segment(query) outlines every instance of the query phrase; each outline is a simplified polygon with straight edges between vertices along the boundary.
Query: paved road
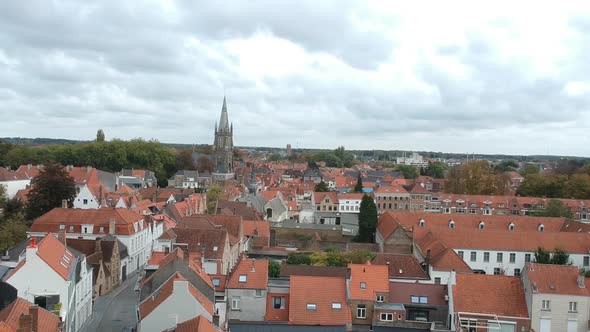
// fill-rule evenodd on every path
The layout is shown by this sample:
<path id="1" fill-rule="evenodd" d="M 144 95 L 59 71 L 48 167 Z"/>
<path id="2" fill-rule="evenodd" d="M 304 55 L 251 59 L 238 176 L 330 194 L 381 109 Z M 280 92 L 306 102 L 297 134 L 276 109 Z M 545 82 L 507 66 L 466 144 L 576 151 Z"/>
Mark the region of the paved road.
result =
<path id="1" fill-rule="evenodd" d="M 104 296 L 99 298 L 95 301 L 93 315 L 90 321 L 82 327 L 82 332 L 93 332 L 97 331 L 104 332 L 121 332 L 126 327 L 130 326 L 135 327 L 137 323 L 136 318 L 136 306 L 138 303 L 138 294 L 134 289 L 137 279 L 137 275 L 132 275 L 118 288 L 112 292 Z"/>

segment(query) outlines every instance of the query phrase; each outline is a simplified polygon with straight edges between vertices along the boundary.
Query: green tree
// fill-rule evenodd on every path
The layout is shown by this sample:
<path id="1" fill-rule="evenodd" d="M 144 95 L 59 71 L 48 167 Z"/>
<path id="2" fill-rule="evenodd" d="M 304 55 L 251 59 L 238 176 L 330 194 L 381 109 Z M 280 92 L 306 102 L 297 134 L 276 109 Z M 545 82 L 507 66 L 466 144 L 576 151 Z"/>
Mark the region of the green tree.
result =
<path id="1" fill-rule="evenodd" d="M 552 256 L 550 262 L 550 264 L 561 265 L 571 265 L 570 259 L 569 258 L 569 254 L 564 250 L 560 248 L 555 248 Z"/>
<path id="2" fill-rule="evenodd" d="M 6 189 L 4 185 L 0 184 L 0 208 L 4 208 L 8 200 L 8 197 L 6 193 Z"/>
<path id="3" fill-rule="evenodd" d="M 509 181 L 505 174 L 496 172 L 487 161 L 474 161 L 462 165 L 451 168 L 447 178 L 448 180 L 445 186 L 445 191 L 449 193 L 459 194 L 480 195 L 504 195 L 508 191 Z"/>
<path id="4" fill-rule="evenodd" d="M 296 265 L 310 265 L 311 263 L 310 255 L 302 253 L 291 253 L 290 255 L 289 253 L 287 260 L 287 264 Z"/>
<path id="5" fill-rule="evenodd" d="M 513 160 L 503 160 L 495 167 L 497 171 L 502 172 L 515 171 L 519 166 L 517 162 Z"/>
<path id="6" fill-rule="evenodd" d="M 419 176 L 419 174 L 417 168 L 413 166 L 409 165 L 400 165 L 398 166 L 397 166 L 396 170 L 401 172 L 406 179 L 414 179 Z"/>
<path id="7" fill-rule="evenodd" d="M 572 174 L 569 178 L 565 184 L 564 189 L 564 193 L 563 198 L 590 199 L 590 176 L 587 174 Z"/>
<path id="8" fill-rule="evenodd" d="M 281 264 L 276 261 L 273 260 L 269 260 L 269 264 L 268 275 L 270 278 L 279 278 L 280 274 L 280 266 Z"/>
<path id="9" fill-rule="evenodd" d="M 278 161 L 283 159 L 280 154 L 276 153 L 272 153 L 267 159 L 267 160 L 272 162 L 274 161 Z"/>
<path id="10" fill-rule="evenodd" d="M 551 264 L 551 256 L 550 252 L 541 247 L 538 247 L 534 254 L 534 261 L 535 263 L 544 264 Z"/>
<path id="11" fill-rule="evenodd" d="M 3 216 L 0 220 L 3 219 L 5 220 L 17 217 L 19 215 L 24 215 L 25 213 L 25 207 L 23 203 L 16 197 L 12 197 L 14 198 L 7 200 L 3 206 L 4 209 Z"/>
<path id="12" fill-rule="evenodd" d="M 23 221 L 22 216 L 17 216 L 19 217 L 14 217 L 0 224 L 0 252 L 3 252 L 8 249 L 12 247 L 26 239 L 26 232 L 28 228 L 25 222 Z"/>
<path id="13" fill-rule="evenodd" d="M 439 162 L 429 162 L 429 164 L 426 170 L 426 175 L 427 175 L 433 178 L 441 179 L 445 177 L 445 171 L 447 170 L 447 166 L 445 163 Z"/>
<path id="14" fill-rule="evenodd" d="M 196 170 L 195 163 L 192 156 L 192 152 L 190 150 L 185 149 L 177 151 L 176 158 L 176 168 L 179 170 Z"/>
<path id="15" fill-rule="evenodd" d="M 357 264 L 364 264 L 368 261 L 372 261 L 376 256 L 376 254 L 368 250 L 364 249 L 358 249 L 346 253 L 346 257 L 348 262 L 350 263 Z"/>
<path id="16" fill-rule="evenodd" d="M 563 217 L 571 219 L 574 218 L 570 208 L 566 206 L 563 202 L 557 199 L 551 199 L 547 204 L 544 210 L 538 211 L 533 213 L 534 216 L 545 217 Z"/>
<path id="17" fill-rule="evenodd" d="M 104 142 L 105 140 L 105 135 L 103 130 L 101 129 L 100 128 L 97 132 L 96 137 L 96 142 Z"/>
<path id="18" fill-rule="evenodd" d="M 376 206 L 374 200 L 369 196 L 365 194 L 362 199 L 361 202 L 358 216 L 359 228 L 357 236 L 355 237 L 355 241 L 360 242 L 373 242 L 373 238 L 375 233 L 378 218 L 378 214 Z"/>
<path id="19" fill-rule="evenodd" d="M 538 174 L 539 172 L 539 166 L 534 164 L 527 164 L 524 168 L 524 169 L 521 173 L 521 175 L 525 176 L 527 175 L 534 174 Z"/>
<path id="20" fill-rule="evenodd" d="M 315 186 L 315 191 L 318 192 L 328 192 L 330 191 L 326 183 L 323 180 Z"/>
<path id="21" fill-rule="evenodd" d="M 361 172 L 360 173 L 360 170 L 357 178 L 357 182 L 354 188 L 354 192 L 359 193 L 361 193 L 363 188 Z"/>
<path id="22" fill-rule="evenodd" d="M 217 185 L 213 185 L 208 188 L 206 196 L 207 198 L 207 210 L 209 214 L 214 214 L 216 213 L 217 203 L 220 197 L 222 190 L 222 188 Z"/>
<path id="23" fill-rule="evenodd" d="M 26 210 L 27 218 L 32 220 L 61 205 L 63 200 L 68 201 L 68 206 L 72 206 L 73 200 L 77 194 L 76 185 L 73 178 L 69 174 L 64 167 L 56 163 L 51 162 L 40 171 L 37 177 L 31 179 L 31 190 L 28 196 L 28 202 Z"/>
<path id="24" fill-rule="evenodd" d="M 328 266 L 328 258 L 327 253 L 323 252 L 314 252 L 309 256 L 311 261 L 311 265 L 316 266 Z"/>
<path id="25" fill-rule="evenodd" d="M 555 198 L 559 198 L 563 197 L 564 190 L 567 179 L 567 175 L 547 174 L 529 174 L 524 176 L 524 180 L 518 189 L 517 194 L 523 196 L 546 197 Z"/>

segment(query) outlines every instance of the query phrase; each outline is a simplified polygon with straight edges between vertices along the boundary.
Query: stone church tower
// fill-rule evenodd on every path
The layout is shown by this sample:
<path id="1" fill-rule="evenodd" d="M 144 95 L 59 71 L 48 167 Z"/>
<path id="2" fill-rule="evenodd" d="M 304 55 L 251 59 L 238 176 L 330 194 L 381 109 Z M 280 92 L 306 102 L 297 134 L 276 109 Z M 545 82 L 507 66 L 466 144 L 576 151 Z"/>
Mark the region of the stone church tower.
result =
<path id="1" fill-rule="evenodd" d="M 226 103 L 226 99 L 224 96 L 221 115 L 220 117 L 219 124 L 215 123 L 215 132 L 214 147 L 216 170 L 213 174 L 214 180 L 225 180 L 234 178 L 233 161 L 233 124 L 229 123 Z"/>

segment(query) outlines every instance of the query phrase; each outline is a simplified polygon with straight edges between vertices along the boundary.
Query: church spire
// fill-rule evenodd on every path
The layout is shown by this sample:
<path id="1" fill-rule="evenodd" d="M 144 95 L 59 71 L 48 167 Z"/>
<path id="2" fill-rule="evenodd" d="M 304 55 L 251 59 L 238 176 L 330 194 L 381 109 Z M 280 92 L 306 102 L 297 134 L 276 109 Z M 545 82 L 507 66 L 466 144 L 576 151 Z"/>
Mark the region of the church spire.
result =
<path id="1" fill-rule="evenodd" d="M 224 95 L 222 110 L 220 118 L 219 125 L 218 129 L 224 131 L 229 131 L 229 125 L 227 109 L 226 102 L 226 98 Z"/>

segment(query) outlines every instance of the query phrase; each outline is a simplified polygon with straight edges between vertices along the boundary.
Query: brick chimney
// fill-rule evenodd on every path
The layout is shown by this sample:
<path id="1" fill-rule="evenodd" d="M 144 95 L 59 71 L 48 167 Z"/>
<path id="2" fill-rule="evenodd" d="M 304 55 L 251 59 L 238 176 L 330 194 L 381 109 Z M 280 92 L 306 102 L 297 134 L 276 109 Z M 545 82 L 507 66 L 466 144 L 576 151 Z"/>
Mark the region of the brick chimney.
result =
<path id="1" fill-rule="evenodd" d="M 31 315 L 23 314 L 19 317 L 18 327 L 17 332 L 33 332 L 32 318 Z"/>
<path id="2" fill-rule="evenodd" d="M 61 201 L 62 203 L 61 207 L 64 208 L 68 208 L 68 201 L 65 199 L 64 199 Z"/>
<path id="3" fill-rule="evenodd" d="M 67 246 L 66 233 L 66 231 L 64 230 L 60 230 L 58 234 L 58 240 L 64 244 L 64 246 Z"/>
<path id="4" fill-rule="evenodd" d="M 29 314 L 31 317 L 32 323 L 32 327 L 33 331 L 37 332 L 41 332 L 42 331 L 37 331 L 38 323 L 39 306 L 37 305 L 31 305 L 29 309 Z"/>
<path id="5" fill-rule="evenodd" d="M 581 288 L 585 288 L 585 278 L 584 274 L 579 274 L 577 278 L 578 287 Z"/>
<path id="6" fill-rule="evenodd" d="M 26 259 L 27 261 L 31 261 L 36 255 L 38 249 L 36 243 L 36 239 L 35 237 L 31 237 L 29 240 L 29 244 L 27 248 L 26 249 Z"/>

